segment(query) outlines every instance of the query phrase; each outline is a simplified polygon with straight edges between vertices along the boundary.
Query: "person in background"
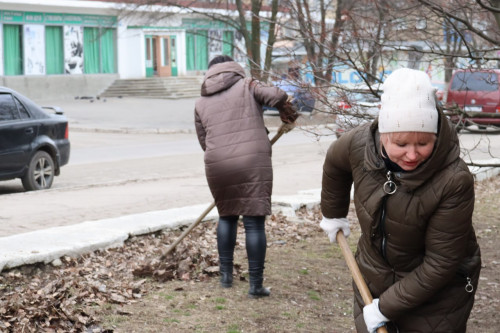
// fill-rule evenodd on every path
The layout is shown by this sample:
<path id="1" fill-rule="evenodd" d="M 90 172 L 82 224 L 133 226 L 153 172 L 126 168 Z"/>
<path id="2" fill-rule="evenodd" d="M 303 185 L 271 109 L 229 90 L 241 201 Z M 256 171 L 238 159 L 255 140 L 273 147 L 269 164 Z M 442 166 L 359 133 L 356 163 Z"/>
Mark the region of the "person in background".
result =
<path id="1" fill-rule="evenodd" d="M 271 158 L 271 145 L 264 123 L 262 106 L 266 105 L 277 108 L 284 123 L 293 124 L 299 115 L 288 100 L 288 95 L 278 88 L 267 86 L 252 78 L 246 78 L 244 69 L 230 57 L 222 55 L 211 60 L 201 88 L 201 96 L 195 103 L 195 125 L 200 145 L 205 152 L 204 156 L 206 177 L 220 217 L 217 228 L 217 243 L 219 255 L 221 277 L 220 282 L 221 286 L 227 288 L 233 285 L 233 256 L 237 235 L 237 225 L 239 216 L 243 216 L 248 260 L 249 281 L 250 287 L 247 295 L 252 298 L 257 298 L 270 295 L 270 289 L 263 287 L 263 275 L 266 250 L 265 217 L 271 214 L 271 196 L 273 180 L 273 174 Z"/>
<path id="2" fill-rule="evenodd" d="M 359 290 L 354 286 L 354 315 L 357 332 L 375 332 L 378 327 L 386 324 L 389 332 L 465 332 L 469 315 L 473 305 L 481 267 L 480 251 L 472 223 L 474 204 L 474 179 L 460 155 L 459 141 L 455 129 L 436 105 L 435 90 L 425 72 L 404 68 L 393 71 L 384 82 L 379 117 L 374 121 L 356 128 L 343 135 L 330 146 L 324 163 L 322 184 L 321 207 L 323 218 L 320 225 L 332 242 L 336 242 L 336 234 L 341 229 L 346 237 L 350 232 L 349 222 L 346 218 L 350 201 L 350 188 L 354 185 L 354 204 L 361 231 L 357 246 L 356 261 L 374 299 L 372 304 L 364 306 Z"/>

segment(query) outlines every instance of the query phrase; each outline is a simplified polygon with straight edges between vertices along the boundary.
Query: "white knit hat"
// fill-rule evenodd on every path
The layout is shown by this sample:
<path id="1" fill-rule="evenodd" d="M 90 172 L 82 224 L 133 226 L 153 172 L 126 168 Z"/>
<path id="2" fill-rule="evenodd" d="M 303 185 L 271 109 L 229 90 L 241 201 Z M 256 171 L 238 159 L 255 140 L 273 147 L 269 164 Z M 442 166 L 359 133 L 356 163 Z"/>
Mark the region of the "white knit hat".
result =
<path id="1" fill-rule="evenodd" d="M 384 82 L 383 87 L 383 93 L 381 97 L 381 104 L 378 127 L 380 133 L 399 132 L 422 132 L 437 133 L 438 117 L 435 100 L 435 89 L 432 85 L 428 75 L 424 72 L 407 68 L 402 68 L 396 70 L 389 75 Z"/>

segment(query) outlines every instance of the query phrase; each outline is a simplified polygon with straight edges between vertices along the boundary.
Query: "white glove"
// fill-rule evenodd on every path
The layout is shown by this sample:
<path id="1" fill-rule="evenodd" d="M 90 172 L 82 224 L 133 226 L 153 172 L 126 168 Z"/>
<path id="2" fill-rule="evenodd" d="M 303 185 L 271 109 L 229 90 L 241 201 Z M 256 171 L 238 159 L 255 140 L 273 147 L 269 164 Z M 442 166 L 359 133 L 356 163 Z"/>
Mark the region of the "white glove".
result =
<path id="1" fill-rule="evenodd" d="M 363 311 L 363 317 L 369 333 L 375 333 L 378 328 L 385 325 L 385 323 L 390 320 L 382 314 L 379 309 L 379 298 L 375 298 L 371 304 L 364 306 Z"/>
<path id="2" fill-rule="evenodd" d="M 336 241 L 336 236 L 339 230 L 342 230 L 345 237 L 347 238 L 350 234 L 349 222 L 348 222 L 347 218 L 329 218 L 323 217 L 322 222 L 321 220 L 320 226 L 327 234 L 330 240 L 330 242 L 335 243 Z"/>

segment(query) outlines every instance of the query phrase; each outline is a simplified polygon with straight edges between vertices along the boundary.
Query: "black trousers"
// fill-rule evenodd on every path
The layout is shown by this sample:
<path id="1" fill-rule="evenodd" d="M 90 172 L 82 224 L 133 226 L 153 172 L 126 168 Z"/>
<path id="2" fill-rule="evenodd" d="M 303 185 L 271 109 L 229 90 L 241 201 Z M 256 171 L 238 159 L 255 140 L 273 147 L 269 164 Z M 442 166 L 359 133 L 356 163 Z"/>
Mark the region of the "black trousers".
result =
<path id="1" fill-rule="evenodd" d="M 254 279 L 262 280 L 267 244 L 265 230 L 265 216 L 243 216 L 243 222 L 245 230 L 246 248 L 248 259 L 250 282 Z M 220 264 L 221 268 L 230 266 L 232 270 L 234 251 L 237 235 L 238 220 L 239 216 L 220 216 L 217 230 L 217 240 Z"/>

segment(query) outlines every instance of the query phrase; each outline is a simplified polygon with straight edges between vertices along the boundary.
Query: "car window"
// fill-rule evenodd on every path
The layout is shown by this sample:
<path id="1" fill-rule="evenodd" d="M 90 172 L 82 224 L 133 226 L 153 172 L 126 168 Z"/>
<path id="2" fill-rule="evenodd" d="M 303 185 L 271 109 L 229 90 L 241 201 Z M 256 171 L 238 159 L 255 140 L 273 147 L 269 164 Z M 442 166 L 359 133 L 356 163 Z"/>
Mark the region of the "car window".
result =
<path id="1" fill-rule="evenodd" d="M 492 72 L 491 73 L 485 72 L 457 72 L 455 75 L 451 86 L 451 90 L 460 91 L 494 91 L 498 90 L 498 78 L 496 73 Z"/>
<path id="2" fill-rule="evenodd" d="M 15 102 L 18 108 L 21 120 L 22 119 L 27 119 L 31 118 L 31 116 L 23 104 L 15 97 L 14 98 Z"/>
<path id="3" fill-rule="evenodd" d="M 0 94 L 0 121 L 5 121 L 14 120 L 19 118 L 19 113 L 18 115 L 17 107 L 13 99 L 11 94 Z"/>

